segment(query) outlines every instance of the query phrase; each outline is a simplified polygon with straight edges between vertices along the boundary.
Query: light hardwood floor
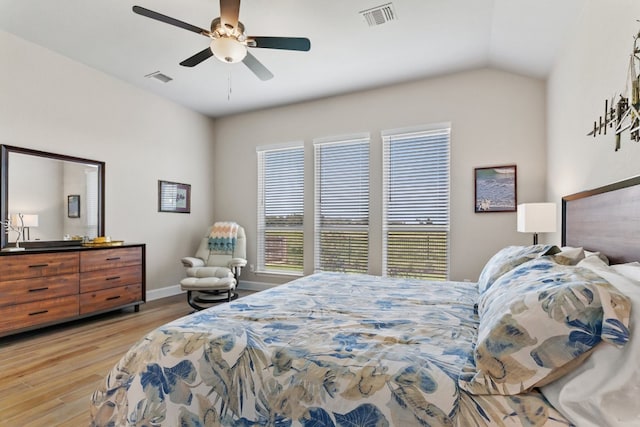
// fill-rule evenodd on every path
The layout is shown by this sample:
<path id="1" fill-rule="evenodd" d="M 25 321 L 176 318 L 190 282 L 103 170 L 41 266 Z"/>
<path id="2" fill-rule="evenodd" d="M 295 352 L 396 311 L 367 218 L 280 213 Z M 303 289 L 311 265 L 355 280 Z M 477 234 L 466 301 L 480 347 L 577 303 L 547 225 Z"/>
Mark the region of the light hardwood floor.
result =
<path id="1" fill-rule="evenodd" d="M 194 310 L 187 305 L 185 294 L 145 303 L 138 313 L 128 309 L 8 337 L 0 338 L 0 427 L 22 427 L 89 426 L 89 398 L 93 391 L 128 348 L 149 331 L 163 324 L 188 314 Z M 249 291 L 239 291 L 240 296 L 248 295 Z"/>

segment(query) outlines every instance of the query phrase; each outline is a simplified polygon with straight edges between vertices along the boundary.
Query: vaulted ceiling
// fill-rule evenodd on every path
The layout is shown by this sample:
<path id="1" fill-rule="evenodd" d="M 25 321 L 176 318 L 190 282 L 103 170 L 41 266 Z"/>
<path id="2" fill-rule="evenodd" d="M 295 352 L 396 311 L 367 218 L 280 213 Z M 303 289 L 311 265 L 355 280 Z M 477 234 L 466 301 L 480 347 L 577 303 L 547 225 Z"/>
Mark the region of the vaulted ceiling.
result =
<path id="1" fill-rule="evenodd" d="M 250 52 L 275 75 L 273 79 L 261 82 L 243 63 L 227 64 L 212 57 L 192 68 L 182 67 L 178 63 L 209 46 L 209 39 L 198 34 L 132 13 L 132 6 L 138 5 L 208 30 L 212 19 L 220 15 L 219 0 L 0 0 L 0 29 L 165 98 L 212 117 L 286 104 L 480 67 L 491 66 L 541 79 L 546 78 L 564 47 L 585 0 L 242 0 L 239 13 L 247 35 L 268 36 L 308 37 L 312 48 L 307 52 L 251 48 Z M 367 13 L 382 5 L 393 12 L 374 26 L 366 19 Z M 166 83 L 152 76 L 158 72 L 173 79 Z M 2 61 L 11 61 L 4 54 Z"/>

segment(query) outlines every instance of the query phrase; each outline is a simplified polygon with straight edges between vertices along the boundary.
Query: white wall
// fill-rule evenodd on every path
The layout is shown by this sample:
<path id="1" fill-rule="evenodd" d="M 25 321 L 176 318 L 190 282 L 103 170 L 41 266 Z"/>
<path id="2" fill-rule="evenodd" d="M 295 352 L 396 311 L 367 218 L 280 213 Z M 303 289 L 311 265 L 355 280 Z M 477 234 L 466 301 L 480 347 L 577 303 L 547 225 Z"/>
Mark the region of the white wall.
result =
<path id="1" fill-rule="evenodd" d="M 629 131 L 622 134 L 621 150 L 614 152 L 615 138 L 612 132 L 594 138 L 586 135 L 593 129 L 593 122 L 603 115 L 605 99 L 619 96 L 630 84 L 627 80 L 630 56 L 633 50 L 633 38 L 640 29 L 640 3 L 636 0 L 625 0 L 605 1 L 592 0 L 587 2 L 574 31 L 574 36 L 559 58 L 548 82 L 548 197 L 560 203 L 562 196 L 601 186 L 640 174 L 640 142 L 629 141 Z M 546 238 L 553 243 L 560 243 L 560 232 Z"/>
<path id="2" fill-rule="evenodd" d="M 223 118 L 216 121 L 215 175 L 216 202 L 214 212 L 217 220 L 236 220 L 246 228 L 249 243 L 248 256 L 250 264 L 256 261 L 256 146 L 302 141 L 306 143 L 305 224 L 305 273 L 312 272 L 313 176 L 312 138 L 368 131 L 372 137 L 371 162 L 373 166 L 371 177 L 371 240 L 374 244 L 373 258 L 379 259 L 369 268 L 372 273 L 380 274 L 381 211 L 381 130 L 443 122 L 452 122 L 451 151 L 451 263 L 450 276 L 452 280 L 476 279 L 484 263 L 500 248 L 510 244 L 527 244 L 532 239 L 530 235 L 517 233 L 515 213 L 474 213 L 474 167 L 516 164 L 518 168 L 518 202 L 544 201 L 546 168 L 545 121 L 545 82 L 495 70 L 484 69 L 431 79 Z M 244 280 L 279 283 L 291 278 L 252 274 L 243 270 Z"/>
<path id="3" fill-rule="evenodd" d="M 147 289 L 154 290 L 176 285 L 184 273 L 180 258 L 194 253 L 199 239 L 213 219 L 214 191 L 214 177 L 211 170 L 214 143 L 213 120 L 190 111 L 4 32 L 0 32 L 0 49 L 3 59 L 0 69 L 0 143 L 98 160 L 106 162 L 106 233 L 114 239 L 147 244 Z M 157 213 L 157 183 L 159 179 L 192 184 L 192 214 Z"/>
<path id="4" fill-rule="evenodd" d="M 64 169 L 61 162 L 49 161 L 40 157 L 30 156 L 12 152 L 8 177 L 11 184 L 11 190 L 8 195 L 9 215 L 13 215 L 17 213 L 30 214 L 39 214 L 38 227 L 31 227 L 28 234 L 32 240 L 62 240 L 62 233 L 52 233 L 53 230 L 63 230 L 64 213 L 62 201 L 63 193 L 63 183 Z M 8 242 L 14 242 L 17 236 L 15 232 L 9 232 L 8 237 Z"/>

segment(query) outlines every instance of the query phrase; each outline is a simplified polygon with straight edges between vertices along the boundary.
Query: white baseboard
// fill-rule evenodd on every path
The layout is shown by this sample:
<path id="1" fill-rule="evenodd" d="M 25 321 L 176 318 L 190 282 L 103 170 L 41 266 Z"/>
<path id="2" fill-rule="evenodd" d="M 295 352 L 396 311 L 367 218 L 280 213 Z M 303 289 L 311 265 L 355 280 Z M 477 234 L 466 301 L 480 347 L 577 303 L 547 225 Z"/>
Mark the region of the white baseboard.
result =
<path id="1" fill-rule="evenodd" d="M 146 295 L 146 302 L 181 294 L 185 292 L 181 290 L 181 289 L 179 284 L 175 285 L 157 289 L 147 290 Z M 238 288 L 242 290 L 259 291 L 265 290 L 277 286 L 269 283 L 258 282 L 240 281 Z"/>
<path id="2" fill-rule="evenodd" d="M 146 300 L 147 302 L 176 295 L 184 293 L 181 289 L 179 284 L 170 286 L 158 289 L 148 290 L 146 292 Z"/>

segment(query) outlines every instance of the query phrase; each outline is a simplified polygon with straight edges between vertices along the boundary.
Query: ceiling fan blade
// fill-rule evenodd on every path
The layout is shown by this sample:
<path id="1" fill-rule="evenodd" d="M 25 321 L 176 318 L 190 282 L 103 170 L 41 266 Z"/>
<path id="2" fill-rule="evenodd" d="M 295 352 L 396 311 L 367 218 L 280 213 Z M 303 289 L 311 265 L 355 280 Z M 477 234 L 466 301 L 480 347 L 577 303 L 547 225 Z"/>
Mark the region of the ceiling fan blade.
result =
<path id="1" fill-rule="evenodd" d="M 205 60 L 213 56 L 212 50 L 208 47 L 179 63 L 182 66 L 189 67 L 193 67 L 199 64 Z"/>
<path id="2" fill-rule="evenodd" d="M 142 7 L 140 6 L 133 6 L 133 12 L 146 17 L 162 22 L 197 33 L 203 35 L 208 36 L 210 32 L 209 31 L 176 19 Z"/>
<path id="3" fill-rule="evenodd" d="M 252 36 L 248 38 L 251 47 L 263 48 L 280 49 L 302 51 L 310 51 L 310 41 L 308 38 L 292 37 L 272 37 Z M 256 43 L 251 43 L 252 41 Z"/>
<path id="4" fill-rule="evenodd" d="M 248 51 L 245 57 L 242 62 L 261 80 L 264 81 L 272 79 L 274 77 L 272 73 L 259 61 L 250 53 Z"/>
<path id="5" fill-rule="evenodd" d="M 236 28 L 238 25 L 240 4 L 240 0 L 220 0 L 220 17 L 222 25 L 230 29 Z"/>

